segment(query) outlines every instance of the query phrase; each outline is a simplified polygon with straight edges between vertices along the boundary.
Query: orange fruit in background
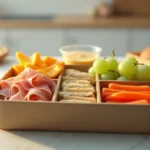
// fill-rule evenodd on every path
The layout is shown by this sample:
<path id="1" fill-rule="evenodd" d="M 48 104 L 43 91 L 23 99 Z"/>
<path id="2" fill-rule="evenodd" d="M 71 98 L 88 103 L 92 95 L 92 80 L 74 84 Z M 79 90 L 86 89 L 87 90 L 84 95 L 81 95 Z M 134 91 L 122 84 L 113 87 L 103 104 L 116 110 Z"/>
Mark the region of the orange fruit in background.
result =
<path id="1" fill-rule="evenodd" d="M 143 49 L 140 55 L 141 57 L 146 59 L 150 59 L 150 47 L 146 47 L 148 48 Z"/>

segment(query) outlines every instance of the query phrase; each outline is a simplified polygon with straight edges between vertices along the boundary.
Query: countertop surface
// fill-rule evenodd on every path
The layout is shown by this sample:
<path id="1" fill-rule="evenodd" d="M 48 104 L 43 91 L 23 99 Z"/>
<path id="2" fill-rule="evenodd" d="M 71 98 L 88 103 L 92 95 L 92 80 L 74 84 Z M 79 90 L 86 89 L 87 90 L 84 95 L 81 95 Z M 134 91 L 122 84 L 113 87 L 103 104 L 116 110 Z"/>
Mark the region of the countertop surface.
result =
<path id="1" fill-rule="evenodd" d="M 0 150 L 100 150 L 150 150 L 150 135 L 140 134 L 115 134 L 95 133 L 83 133 L 61 132 L 50 132 L 28 131 L 8 131 L 0 130 Z M 15 57 L 7 57 L 3 63 L 0 63 L 0 76 L 3 76 L 7 69 L 11 67 L 14 63 L 17 63 L 15 59 Z M 118 61 L 122 59 L 122 57 L 118 57 Z M 61 56 L 56 58 L 61 59 Z"/>
<path id="2" fill-rule="evenodd" d="M 0 150 L 150 150 L 150 135 L 140 135 L 120 134 L 112 134 L 92 133 L 80 133 L 64 132 L 66 133 L 60 132 L 41 132 L 33 131 L 35 132 L 27 131 L 8 131 L 0 130 Z"/>
<path id="3" fill-rule="evenodd" d="M 116 17 L 100 18 L 96 18 L 84 16 L 60 16 L 58 17 L 53 18 L 55 19 L 45 20 L 25 20 L 19 19 L 21 20 L 11 19 L 0 19 L 0 28 L 149 28 L 150 26 L 150 17 L 134 17 L 120 16 Z"/>

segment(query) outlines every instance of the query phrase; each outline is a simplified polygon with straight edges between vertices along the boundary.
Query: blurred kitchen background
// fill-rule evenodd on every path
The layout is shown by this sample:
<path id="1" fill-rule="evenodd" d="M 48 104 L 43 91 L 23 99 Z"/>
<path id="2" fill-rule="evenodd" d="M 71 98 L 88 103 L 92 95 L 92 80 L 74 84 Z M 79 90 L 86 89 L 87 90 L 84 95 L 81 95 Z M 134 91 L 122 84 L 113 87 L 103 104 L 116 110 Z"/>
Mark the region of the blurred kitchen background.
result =
<path id="1" fill-rule="evenodd" d="M 100 46 L 103 50 L 102 55 L 107 55 L 113 50 L 115 50 L 117 56 L 124 56 L 127 51 L 133 51 L 142 49 L 146 47 L 150 46 L 150 0 L 0 0 L 0 45 L 5 46 L 9 48 L 9 55 L 15 55 L 15 51 L 21 51 L 29 55 L 36 51 L 41 53 L 41 55 L 49 55 L 56 56 L 60 55 L 58 50 L 61 46 L 73 44 L 84 44 Z"/>

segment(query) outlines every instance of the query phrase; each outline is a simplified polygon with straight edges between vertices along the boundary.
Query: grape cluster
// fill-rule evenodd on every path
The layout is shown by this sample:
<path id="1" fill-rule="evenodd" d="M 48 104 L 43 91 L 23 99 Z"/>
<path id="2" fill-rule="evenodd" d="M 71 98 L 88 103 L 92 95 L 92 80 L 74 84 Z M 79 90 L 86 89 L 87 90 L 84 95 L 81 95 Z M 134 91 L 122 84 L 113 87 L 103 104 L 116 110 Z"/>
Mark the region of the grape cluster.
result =
<path id="1" fill-rule="evenodd" d="M 139 64 L 135 58 L 133 57 L 129 57 L 125 58 L 122 62 L 119 63 L 115 58 L 114 55 L 113 55 L 106 58 L 100 58 L 94 61 L 93 66 L 89 69 L 89 73 L 95 77 L 96 73 L 100 76 L 100 80 L 126 80 L 124 81 L 128 80 L 143 81 L 150 81 L 150 66 L 142 64 Z"/>

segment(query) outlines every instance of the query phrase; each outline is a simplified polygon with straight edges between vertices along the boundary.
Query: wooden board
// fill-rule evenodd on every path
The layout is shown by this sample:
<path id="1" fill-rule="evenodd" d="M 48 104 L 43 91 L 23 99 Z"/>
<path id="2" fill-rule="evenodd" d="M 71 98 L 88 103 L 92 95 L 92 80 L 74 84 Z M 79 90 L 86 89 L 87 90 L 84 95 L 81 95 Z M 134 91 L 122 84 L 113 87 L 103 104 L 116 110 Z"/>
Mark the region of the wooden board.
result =
<path id="1" fill-rule="evenodd" d="M 123 16 L 117 16 L 105 18 L 96 18 L 84 16 L 64 16 L 56 18 L 52 21 L 32 21 L 10 20 L 0 20 L 0 28 L 11 28 L 9 29 L 16 28 L 38 28 L 36 29 L 43 28 L 47 29 L 50 28 L 67 28 L 65 29 L 72 28 L 117 28 L 136 28 L 134 27 L 141 28 L 150 28 L 150 21 L 149 17 L 141 17 Z"/>
<path id="2" fill-rule="evenodd" d="M 114 0 L 115 10 L 116 13 L 119 14 L 123 14 L 127 15 L 127 14 L 131 15 L 144 16 L 150 16 L 150 0 Z"/>
<path id="3" fill-rule="evenodd" d="M 53 102 L 45 101 L 39 102 L 33 101 L 35 102 L 25 101 L 8 101 L 0 100 L 0 128 L 10 130 L 40 130 L 59 131 L 90 132 L 125 133 L 150 133 L 150 116 L 149 118 L 150 110 L 150 105 L 146 105 L 114 104 L 104 103 L 101 99 L 101 95 L 100 90 L 104 87 L 108 86 L 108 84 L 113 82 L 116 83 L 123 83 L 120 81 L 100 81 L 97 75 L 96 82 L 97 103 L 86 104 L 84 103 L 61 103 L 57 101 L 58 92 L 60 88 L 61 78 L 61 74 L 57 82 L 57 87 L 53 96 Z M 136 85 L 140 85 L 144 84 L 150 85 L 150 82 L 142 82 L 131 81 L 125 83 L 127 84 Z M 3 79 L 13 76 L 13 69 L 11 69 L 4 75 Z M 79 66 L 75 66 L 74 68 L 81 70 L 87 71 L 89 69 L 84 66 L 83 67 Z M 73 68 L 70 65 L 69 68 Z"/>

